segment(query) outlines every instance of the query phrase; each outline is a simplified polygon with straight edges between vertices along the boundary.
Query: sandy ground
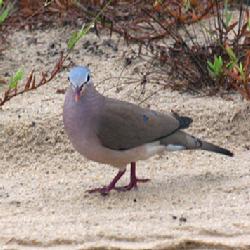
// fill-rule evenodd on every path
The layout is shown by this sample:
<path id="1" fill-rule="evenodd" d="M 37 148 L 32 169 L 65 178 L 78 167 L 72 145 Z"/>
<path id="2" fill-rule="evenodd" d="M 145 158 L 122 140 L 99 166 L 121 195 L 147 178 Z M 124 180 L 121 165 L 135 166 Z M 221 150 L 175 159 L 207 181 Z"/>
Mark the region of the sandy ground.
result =
<path id="1" fill-rule="evenodd" d="M 10 250 L 19 249 L 185 249 L 250 249 L 250 105 L 240 99 L 239 95 L 232 95 L 228 98 L 214 97 L 202 97 L 164 90 L 142 104 L 163 112 L 172 109 L 180 113 L 193 117 L 194 121 L 188 132 L 228 148 L 236 154 L 234 158 L 199 151 L 193 152 L 169 153 L 138 163 L 138 176 L 151 178 L 151 182 L 140 185 L 138 190 L 124 193 L 113 192 L 107 197 L 84 192 L 89 188 L 107 184 L 116 173 L 116 169 L 85 160 L 82 156 L 75 152 L 63 131 L 62 110 L 64 95 L 56 94 L 56 90 L 67 87 L 67 69 L 61 73 L 48 85 L 37 90 L 15 98 L 0 109 L 0 249 Z M 78 64 L 89 65 L 93 73 L 94 81 L 99 83 L 97 88 L 107 95 L 137 103 L 147 95 L 156 90 L 158 86 L 148 86 L 145 96 L 140 96 L 140 89 L 134 84 L 123 84 L 124 79 L 117 80 L 123 69 L 124 62 L 123 55 L 129 54 L 130 48 L 125 46 L 122 41 L 116 46 L 117 39 L 104 36 L 101 40 L 90 33 L 76 48 L 69 61 Z M 31 32 L 24 31 L 14 33 L 11 39 L 11 47 L 1 55 L 0 75 L 8 76 L 22 64 L 27 74 L 33 68 L 38 70 L 51 68 L 58 56 L 58 52 L 66 46 L 65 42 L 73 28 L 65 28 Z M 123 71 L 122 76 L 137 77 L 134 70 L 135 61 Z M 119 184 L 127 184 L 128 175 Z M 111 77 L 109 81 L 99 82 Z M 116 82 L 121 81 L 118 88 Z"/>

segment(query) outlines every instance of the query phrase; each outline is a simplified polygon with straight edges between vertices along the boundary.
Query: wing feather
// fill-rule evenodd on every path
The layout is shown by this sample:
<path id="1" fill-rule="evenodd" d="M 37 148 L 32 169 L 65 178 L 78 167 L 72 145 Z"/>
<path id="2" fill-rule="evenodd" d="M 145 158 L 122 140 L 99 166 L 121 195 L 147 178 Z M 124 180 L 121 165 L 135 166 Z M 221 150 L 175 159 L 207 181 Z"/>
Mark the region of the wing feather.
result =
<path id="1" fill-rule="evenodd" d="M 173 133 L 180 128 L 180 122 L 173 114 L 164 114 L 151 110 L 143 108 L 133 104 L 109 98 L 106 98 L 104 107 L 101 112 L 97 134 L 102 144 L 106 147 L 116 150 L 122 150 L 132 148 L 147 143 L 152 142 L 158 139 Z"/>

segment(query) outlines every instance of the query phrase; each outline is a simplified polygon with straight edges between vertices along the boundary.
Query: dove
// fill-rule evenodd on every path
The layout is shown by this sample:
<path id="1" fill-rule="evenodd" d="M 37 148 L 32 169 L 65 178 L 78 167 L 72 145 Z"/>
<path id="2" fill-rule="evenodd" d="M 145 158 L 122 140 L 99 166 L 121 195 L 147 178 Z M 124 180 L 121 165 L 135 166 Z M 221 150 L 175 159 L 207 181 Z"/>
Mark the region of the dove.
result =
<path id="1" fill-rule="evenodd" d="M 150 179 L 141 179 L 136 176 L 136 162 L 140 160 L 145 160 L 157 154 L 162 154 L 167 151 L 196 150 L 205 150 L 233 157 L 233 153 L 228 150 L 195 137 L 183 131 L 192 123 L 192 119 L 172 112 L 168 113 L 163 113 L 152 110 L 127 102 L 107 97 L 98 92 L 94 86 L 90 71 L 87 67 L 81 66 L 75 66 L 69 72 L 68 78 L 69 82 L 69 86 L 66 92 L 63 110 L 63 116 L 64 128 L 69 139 L 76 150 L 87 159 L 100 163 L 110 165 L 118 169 L 117 175 L 114 178 L 107 186 L 88 190 L 88 192 L 93 193 L 97 192 L 103 195 L 107 195 L 112 190 L 123 191 L 127 191 L 138 187 L 138 182 L 146 182 Z M 124 174 L 129 163 L 130 165 L 130 180 L 127 186 L 117 186 L 117 183 Z"/>

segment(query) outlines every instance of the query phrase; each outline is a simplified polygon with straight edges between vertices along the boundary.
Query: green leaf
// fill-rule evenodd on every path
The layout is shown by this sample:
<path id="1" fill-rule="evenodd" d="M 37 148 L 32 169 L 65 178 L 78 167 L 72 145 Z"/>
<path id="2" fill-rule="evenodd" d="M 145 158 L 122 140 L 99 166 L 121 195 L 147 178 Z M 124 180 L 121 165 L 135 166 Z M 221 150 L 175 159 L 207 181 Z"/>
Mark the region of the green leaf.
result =
<path id="1" fill-rule="evenodd" d="M 85 35 L 87 34 L 91 27 L 88 26 L 84 28 L 83 26 L 80 31 L 77 31 L 73 32 L 67 44 L 68 45 L 68 49 L 70 49 L 74 48 L 74 47 L 79 40 Z"/>
<path id="2" fill-rule="evenodd" d="M 240 74 L 243 81 L 245 80 L 245 74 L 243 66 L 243 65 L 240 61 L 238 68 Z"/>
<path id="3" fill-rule="evenodd" d="M 0 8 L 3 4 L 3 0 L 0 0 Z"/>
<path id="4" fill-rule="evenodd" d="M 10 78 L 9 84 L 8 84 L 10 89 L 13 89 L 17 87 L 19 81 L 23 79 L 24 75 L 24 70 L 20 69 Z"/>
<path id="5" fill-rule="evenodd" d="M 243 66 L 241 62 L 240 61 L 239 68 L 242 73 L 243 71 Z"/>
<path id="6" fill-rule="evenodd" d="M 218 69 L 219 65 L 219 59 L 216 57 L 214 61 L 215 70 L 216 69 Z"/>
<path id="7" fill-rule="evenodd" d="M 231 21 L 233 16 L 232 13 L 228 12 L 226 14 L 226 18 L 225 25 L 228 27 Z"/>
<path id="8" fill-rule="evenodd" d="M 233 62 L 229 62 L 226 66 L 227 68 L 231 70 L 233 68 L 234 64 Z"/>
<path id="9" fill-rule="evenodd" d="M 109 0 L 106 4 L 99 12 L 95 17 L 94 20 L 85 27 L 83 25 L 80 31 L 76 31 L 71 34 L 71 36 L 68 41 L 67 45 L 69 50 L 73 49 L 79 40 L 89 32 L 89 31 L 94 25 L 101 15 L 110 4 L 113 0 Z"/>
<path id="10" fill-rule="evenodd" d="M 227 28 L 228 27 L 231 21 L 233 16 L 232 14 L 233 13 L 229 11 L 228 8 L 228 1 L 225 1 L 224 4 L 225 7 L 224 8 L 225 24 Z"/>
<path id="11" fill-rule="evenodd" d="M 232 49 L 233 48 L 227 47 L 226 46 L 226 51 L 230 58 L 230 59 L 233 63 L 237 63 L 238 60 L 235 54 Z"/>
<path id="12" fill-rule="evenodd" d="M 208 66 L 212 69 L 214 69 L 214 65 L 209 61 L 207 61 Z"/>
<path id="13" fill-rule="evenodd" d="M 214 65 L 209 61 L 207 61 L 209 74 L 211 75 L 211 77 L 215 78 L 216 77 L 215 72 Z"/>
<path id="14" fill-rule="evenodd" d="M 0 16 L 0 24 L 4 22 L 8 16 L 9 14 L 9 10 L 7 9 L 6 8 Z"/>
<path id="15" fill-rule="evenodd" d="M 221 56 L 217 57 L 215 59 L 215 68 L 219 71 L 220 71 L 223 64 L 223 62 Z"/>
<path id="16" fill-rule="evenodd" d="M 223 71 L 223 60 L 221 56 L 217 57 L 217 56 L 214 57 L 214 61 L 213 63 L 209 61 L 207 61 L 209 73 L 210 73 L 212 77 L 216 78 L 220 77 Z"/>
<path id="17" fill-rule="evenodd" d="M 67 44 L 68 48 L 68 49 L 72 49 L 75 45 L 77 41 L 78 34 L 79 33 L 75 31 L 75 32 L 72 33 L 70 39 L 69 39 Z"/>

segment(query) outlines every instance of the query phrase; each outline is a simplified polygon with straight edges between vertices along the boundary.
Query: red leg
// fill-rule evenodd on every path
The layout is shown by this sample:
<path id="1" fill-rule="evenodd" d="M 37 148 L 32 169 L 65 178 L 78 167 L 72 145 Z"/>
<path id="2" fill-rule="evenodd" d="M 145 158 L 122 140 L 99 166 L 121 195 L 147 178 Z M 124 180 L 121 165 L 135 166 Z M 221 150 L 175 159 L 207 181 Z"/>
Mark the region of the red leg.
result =
<path id="1" fill-rule="evenodd" d="M 138 188 L 137 183 L 140 182 L 146 182 L 150 180 L 151 179 L 138 179 L 136 176 L 136 164 L 135 162 L 131 162 L 131 168 L 130 179 L 130 183 L 128 185 L 121 187 L 116 187 L 114 188 L 118 191 L 128 191 L 132 189 L 133 188 Z"/>
<path id="2" fill-rule="evenodd" d="M 98 192 L 102 195 L 106 195 L 113 189 L 115 189 L 115 186 L 116 184 L 119 180 L 124 174 L 126 172 L 126 168 L 125 170 L 119 171 L 112 181 L 110 183 L 108 186 L 105 186 L 101 188 L 98 188 L 87 190 L 87 192 L 92 193 Z"/>

